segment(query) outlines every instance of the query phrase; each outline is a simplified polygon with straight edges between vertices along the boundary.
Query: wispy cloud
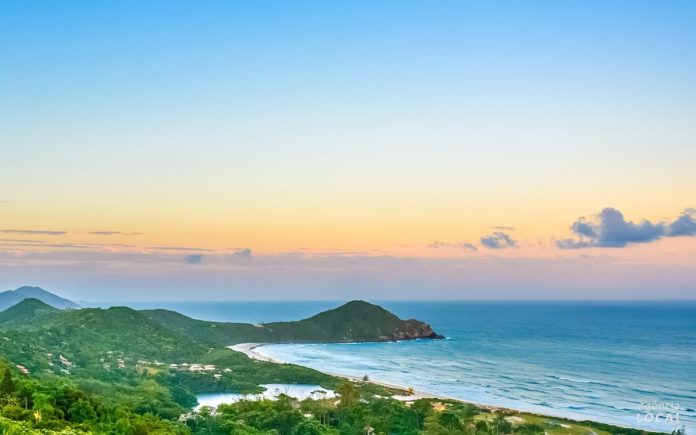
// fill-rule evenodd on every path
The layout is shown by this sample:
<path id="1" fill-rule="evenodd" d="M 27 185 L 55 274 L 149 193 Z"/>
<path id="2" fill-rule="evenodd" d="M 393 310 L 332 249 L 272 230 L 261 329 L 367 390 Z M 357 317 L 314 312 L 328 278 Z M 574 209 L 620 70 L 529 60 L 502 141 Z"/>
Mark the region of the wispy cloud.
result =
<path id="1" fill-rule="evenodd" d="M 623 213 L 616 208 L 606 207 L 598 215 L 591 217 L 582 217 L 572 223 L 571 230 L 577 238 L 567 238 L 556 241 L 556 246 L 561 249 L 579 249 L 593 247 L 621 248 L 631 244 L 650 243 L 665 237 L 696 236 L 696 210 L 688 208 L 675 220 L 671 222 L 654 222 L 644 219 L 637 223 L 625 219 Z"/>
<path id="2" fill-rule="evenodd" d="M 513 226 L 490 226 L 489 228 L 491 229 L 505 231 L 513 231 L 517 228 Z"/>
<path id="3" fill-rule="evenodd" d="M 211 249 L 203 248 L 186 247 L 176 246 L 151 246 L 146 249 L 148 249 L 166 251 L 192 251 L 209 252 L 213 251 Z"/>
<path id="4" fill-rule="evenodd" d="M 21 239 L 16 239 L 12 238 L 8 239 L 6 238 L 2 238 L 4 239 L 0 239 L 0 242 L 13 242 L 24 243 L 41 244 L 45 242 L 41 240 Z"/>
<path id="5" fill-rule="evenodd" d="M 184 261 L 189 264 L 201 264 L 203 260 L 203 254 L 189 254 L 191 255 L 187 255 L 184 257 Z"/>
<path id="6" fill-rule="evenodd" d="M 31 230 L 9 229 L 4 229 L 0 231 L 0 232 L 8 234 L 16 234 L 39 235 L 63 235 L 68 233 L 66 231 L 48 230 Z"/>
<path id="7" fill-rule="evenodd" d="M 503 232 L 493 232 L 495 233 L 485 236 L 481 237 L 480 241 L 482 245 L 490 249 L 498 249 L 511 248 L 517 246 L 517 241 L 512 238 L 507 234 Z"/>
<path id="8" fill-rule="evenodd" d="M 458 245 L 460 248 L 468 250 L 477 251 L 478 249 L 474 244 L 467 242 L 460 242 Z"/>
<path id="9" fill-rule="evenodd" d="M 444 248 L 455 248 L 473 251 L 477 251 L 479 249 L 475 245 L 469 242 L 452 242 L 436 241 L 428 245 L 429 248 L 437 249 Z"/>
<path id="10" fill-rule="evenodd" d="M 251 261 L 230 261 L 229 253 L 204 254 L 200 265 L 183 263 L 185 254 L 174 252 L 114 252 L 83 250 L 27 252 L 20 255 L 13 251 L 0 251 L 0 274 L 5 280 L 24 281 L 29 277 L 62 284 L 53 287 L 79 287 L 85 298 L 92 297 L 95 286 L 100 286 L 100 296 L 110 300 L 154 298 L 164 300 L 175 294 L 198 299 L 286 299 L 290 296 L 303 299 L 404 298 L 421 299 L 425 298 L 542 299 L 648 298 L 653 297 L 685 298 L 692 297 L 696 278 L 693 273 L 696 257 L 681 256 L 674 264 L 628 261 L 616 257 L 568 255 L 549 258 L 534 258 L 479 255 L 462 258 L 434 258 L 379 256 L 315 256 L 296 253 L 256 254 Z"/>
<path id="11" fill-rule="evenodd" d="M 95 247 L 88 244 L 70 243 L 46 243 L 42 242 L 38 243 L 34 243 L 30 241 L 24 242 L 16 242 L 0 242 L 0 245 L 4 246 L 13 247 L 42 248 L 41 249 L 47 248 L 70 249 L 91 249 Z"/>
<path id="12" fill-rule="evenodd" d="M 251 249 L 247 248 L 242 248 L 233 253 L 232 256 L 233 258 L 250 259 L 253 257 L 253 253 Z"/>
<path id="13" fill-rule="evenodd" d="M 88 233 L 92 235 L 105 236 L 117 235 L 130 236 L 135 236 L 142 235 L 142 233 L 138 232 L 133 232 L 111 231 L 92 231 Z"/>

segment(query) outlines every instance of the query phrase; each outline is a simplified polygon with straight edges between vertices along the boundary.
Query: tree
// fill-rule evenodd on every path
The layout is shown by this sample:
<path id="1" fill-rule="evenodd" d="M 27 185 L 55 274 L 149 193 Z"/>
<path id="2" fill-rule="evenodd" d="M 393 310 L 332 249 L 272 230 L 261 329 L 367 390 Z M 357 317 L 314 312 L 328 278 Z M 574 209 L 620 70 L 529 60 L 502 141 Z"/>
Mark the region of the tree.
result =
<path id="1" fill-rule="evenodd" d="M 422 433 L 424 435 L 450 435 L 449 431 L 441 425 L 437 414 L 432 414 L 425 419 L 424 426 Z"/>
<path id="2" fill-rule="evenodd" d="M 489 428 L 487 423 L 483 420 L 478 420 L 475 424 L 476 433 L 483 433 L 487 434 L 489 432 Z"/>
<path id="3" fill-rule="evenodd" d="M 309 419 L 305 419 L 295 426 L 292 431 L 292 435 L 323 435 L 331 432 L 330 430 L 315 420 Z"/>
<path id="4" fill-rule="evenodd" d="M 496 434 L 507 434 L 512 433 L 512 423 L 505 419 L 505 415 L 500 412 L 496 412 L 493 421 L 492 426 L 497 429 Z"/>
<path id="5" fill-rule="evenodd" d="M 350 382 L 344 382 L 337 390 L 341 398 L 340 403 L 340 408 L 349 408 L 356 405 L 358 403 L 360 396 L 358 389 Z"/>
<path id="6" fill-rule="evenodd" d="M 85 422 L 90 421 L 95 419 L 97 415 L 92 405 L 87 401 L 83 399 L 79 399 L 78 401 L 71 405 L 68 411 L 68 414 L 73 421 L 80 422 Z"/>
<path id="7" fill-rule="evenodd" d="M 4 371 L 2 381 L 0 381 L 0 398 L 5 402 L 7 396 L 11 396 L 16 392 L 16 387 L 9 368 L 6 367 Z"/>
<path id="8" fill-rule="evenodd" d="M 442 411 L 439 416 L 439 422 L 441 426 L 447 429 L 450 433 L 454 433 L 461 430 L 463 426 L 458 416 L 454 413 L 450 411 Z"/>

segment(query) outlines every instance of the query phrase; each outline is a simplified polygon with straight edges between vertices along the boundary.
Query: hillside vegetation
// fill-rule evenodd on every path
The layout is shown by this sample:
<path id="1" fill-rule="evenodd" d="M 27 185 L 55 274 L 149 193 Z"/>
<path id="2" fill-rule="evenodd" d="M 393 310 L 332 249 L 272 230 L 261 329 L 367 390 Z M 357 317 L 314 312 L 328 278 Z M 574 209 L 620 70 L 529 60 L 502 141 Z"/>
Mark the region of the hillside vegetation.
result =
<path id="1" fill-rule="evenodd" d="M 338 308 L 326 311 L 304 320 L 289 322 L 278 322 L 256 325 L 233 323 L 210 322 L 192 319 L 175 312 L 164 310 L 148 310 L 142 312 L 151 319 L 171 329 L 196 339 L 211 341 L 221 345 L 227 345 L 245 342 L 262 342 L 266 343 L 289 342 L 355 342 L 404 340 L 420 338 L 442 338 L 426 323 L 416 320 L 403 320 L 381 307 L 362 301 L 351 301 Z"/>

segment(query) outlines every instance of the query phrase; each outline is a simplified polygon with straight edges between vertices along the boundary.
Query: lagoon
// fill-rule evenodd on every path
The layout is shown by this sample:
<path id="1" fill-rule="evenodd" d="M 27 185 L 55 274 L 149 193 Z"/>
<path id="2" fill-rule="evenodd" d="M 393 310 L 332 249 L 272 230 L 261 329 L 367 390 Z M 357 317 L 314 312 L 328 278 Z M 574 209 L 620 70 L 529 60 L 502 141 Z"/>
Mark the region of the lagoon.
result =
<path id="1" fill-rule="evenodd" d="M 334 391 L 323 388 L 319 385 L 301 384 L 263 384 L 260 386 L 266 389 L 263 393 L 255 394 L 219 393 L 201 394 L 197 396 L 198 402 L 196 409 L 207 407 L 217 408 L 220 404 L 228 404 L 237 402 L 243 400 L 275 400 L 282 394 L 301 400 L 309 398 L 315 399 L 330 398 L 336 397 Z"/>

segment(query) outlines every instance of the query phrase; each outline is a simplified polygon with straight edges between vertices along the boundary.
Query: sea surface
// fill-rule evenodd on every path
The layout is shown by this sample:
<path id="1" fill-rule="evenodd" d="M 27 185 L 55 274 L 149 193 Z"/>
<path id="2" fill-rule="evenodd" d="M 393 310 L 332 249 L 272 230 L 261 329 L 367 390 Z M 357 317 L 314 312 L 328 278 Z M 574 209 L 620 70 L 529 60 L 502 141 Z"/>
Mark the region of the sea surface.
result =
<path id="1" fill-rule="evenodd" d="M 696 301 L 668 302 L 389 302 L 378 303 L 403 318 L 416 318 L 430 323 L 437 332 L 446 336 L 446 340 L 422 340 L 394 343 L 269 345 L 256 349 L 268 356 L 330 372 L 358 376 L 368 375 L 372 379 L 411 387 L 425 392 L 474 402 L 575 419 L 584 419 L 667 432 L 685 426 L 688 434 L 696 434 Z M 127 304 L 139 308 L 163 307 L 173 309 L 194 317 L 222 321 L 263 322 L 300 319 L 336 306 L 336 301 L 282 303 L 184 302 Z"/>

